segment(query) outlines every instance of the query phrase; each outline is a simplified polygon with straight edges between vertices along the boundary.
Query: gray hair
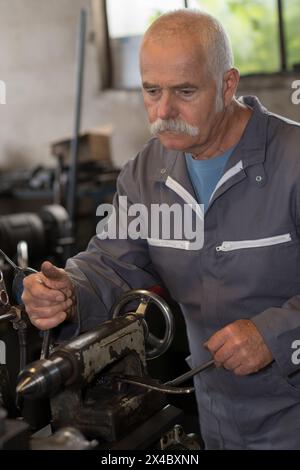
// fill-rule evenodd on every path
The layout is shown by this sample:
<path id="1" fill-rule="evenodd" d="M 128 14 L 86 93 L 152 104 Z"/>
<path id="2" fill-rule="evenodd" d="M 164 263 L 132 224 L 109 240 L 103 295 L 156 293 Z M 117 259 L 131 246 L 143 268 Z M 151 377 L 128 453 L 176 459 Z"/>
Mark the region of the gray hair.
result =
<path id="1" fill-rule="evenodd" d="M 230 40 L 225 30 L 220 22 L 214 17 L 206 13 L 199 10 L 180 9 L 161 15 L 147 30 L 144 37 L 144 41 L 148 39 L 159 41 L 169 37 L 175 36 L 179 37 L 194 36 L 199 39 L 201 47 L 205 54 L 209 73 L 216 83 L 218 92 L 221 92 L 224 73 L 228 70 L 233 67 L 233 55 Z"/>

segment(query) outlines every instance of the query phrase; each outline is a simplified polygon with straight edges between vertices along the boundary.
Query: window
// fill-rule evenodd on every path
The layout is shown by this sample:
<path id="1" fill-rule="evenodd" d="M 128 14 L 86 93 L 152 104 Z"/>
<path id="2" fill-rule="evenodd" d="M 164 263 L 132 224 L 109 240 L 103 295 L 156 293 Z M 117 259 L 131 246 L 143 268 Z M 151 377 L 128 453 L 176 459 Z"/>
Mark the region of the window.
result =
<path id="1" fill-rule="evenodd" d="M 138 64 L 138 53 L 142 35 L 154 19 L 164 12 L 185 6 L 191 8 L 199 8 L 217 17 L 222 23 L 229 34 L 232 41 L 235 63 L 242 74 L 272 73 L 285 70 L 299 69 L 300 65 L 300 4 L 299 0 L 156 0 L 106 0 L 108 28 L 110 40 L 113 76 L 113 86 L 117 88 L 137 88 L 140 84 Z M 282 30 L 280 35 L 280 16 L 282 20 Z"/>
<path id="2" fill-rule="evenodd" d="M 107 13 L 109 24 L 110 37 L 114 38 L 143 35 L 144 32 L 154 19 L 161 15 L 164 12 L 184 7 L 186 3 L 182 0 L 107 0 Z"/>
<path id="3" fill-rule="evenodd" d="M 152 21 L 164 12 L 185 7 L 185 2 L 181 0 L 107 0 L 106 2 L 108 25 L 110 40 L 112 71 L 112 80 L 114 88 L 120 88 L 135 89 L 140 86 L 140 81 L 138 59 L 138 54 L 142 36 L 145 31 Z"/>

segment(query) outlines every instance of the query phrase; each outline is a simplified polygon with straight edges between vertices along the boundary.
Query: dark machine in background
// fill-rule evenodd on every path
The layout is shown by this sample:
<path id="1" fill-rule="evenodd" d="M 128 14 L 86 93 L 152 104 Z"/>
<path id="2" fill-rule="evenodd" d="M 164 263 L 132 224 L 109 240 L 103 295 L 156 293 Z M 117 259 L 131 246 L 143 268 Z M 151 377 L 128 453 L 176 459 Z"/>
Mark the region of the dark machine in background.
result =
<path id="1" fill-rule="evenodd" d="M 9 257 L 18 259 L 20 264 L 28 262 L 35 267 L 39 267 L 40 261 L 44 259 L 45 255 L 53 259 L 61 265 L 65 260 L 65 247 L 74 243 L 74 239 L 67 236 L 69 225 L 69 217 L 67 211 L 61 205 L 45 205 L 37 213 L 31 212 L 25 212 L 2 216 L 0 216 L 0 247 Z M 27 254 L 20 252 L 21 248 L 20 242 L 25 242 L 27 247 Z"/>
<path id="2" fill-rule="evenodd" d="M 100 148 L 103 161 L 97 160 L 100 140 L 99 134 L 95 134 L 90 146 L 81 146 L 80 133 L 81 107 L 84 71 L 84 62 L 86 23 L 87 14 L 84 8 L 80 15 L 77 45 L 76 95 L 74 119 L 74 130 L 69 150 L 62 144 L 54 146 L 52 150 L 57 158 L 56 168 L 45 168 L 40 166 L 30 170 L 19 170 L 0 172 L 0 249 L 13 261 L 10 265 L 0 253 L 0 261 L 2 308 L 0 319 L 0 339 L 5 346 L 5 363 L 0 363 L 0 404 L 5 407 L 9 420 L 23 415 L 32 430 L 39 429 L 49 421 L 50 412 L 47 400 L 38 400 L 33 402 L 17 397 L 15 391 L 17 374 L 26 364 L 39 358 L 42 344 L 42 334 L 32 326 L 22 308 L 21 293 L 23 287 L 20 283 L 17 296 L 14 288 L 16 274 L 12 266 L 14 262 L 21 270 L 29 267 L 39 270 L 42 263 L 46 258 L 59 267 L 63 267 L 68 257 L 86 247 L 89 240 L 95 233 L 96 223 L 96 207 L 113 196 L 118 172 L 110 162 L 107 147 Z M 18 307 L 18 318 L 5 318 L 5 302 L 4 295 L 8 297 L 10 305 Z M 23 270 L 22 275 L 31 273 Z"/>
<path id="3" fill-rule="evenodd" d="M 15 391 L 16 382 L 19 371 L 29 362 L 39 357 L 42 341 L 41 334 L 31 325 L 21 304 L 22 282 L 23 277 L 31 273 L 33 269 L 28 269 L 28 265 L 38 269 L 45 257 L 60 265 L 64 264 L 66 247 L 73 243 L 73 239 L 67 237 L 69 224 L 69 218 L 65 209 L 58 205 L 48 205 L 41 208 L 38 213 L 31 212 L 17 213 L 0 217 L 0 247 L 3 253 L 0 253 L 1 292 L 0 307 L 0 337 L 5 347 L 5 362 L 0 364 L 0 403 L 6 408 L 9 418 L 14 418 L 22 415 L 35 430 L 46 423 L 49 418 L 49 408 L 46 402 L 41 400 L 37 403 L 30 403 L 26 400 L 18 400 Z M 6 309 L 16 306 L 10 318 L 5 318 L 8 316 Z M 18 268 L 18 273 L 7 261 L 10 257 Z"/>
<path id="4" fill-rule="evenodd" d="M 98 443 L 110 441 L 110 448 L 142 448 L 159 439 L 162 433 L 168 432 L 164 437 L 165 446 L 181 444 L 186 437 L 180 427 L 169 428 L 181 420 L 177 407 L 185 408 L 191 419 L 188 430 L 198 431 L 196 406 L 192 395 L 174 395 L 169 408 L 163 412 L 165 400 L 160 393 L 162 385 L 152 381 L 148 376 L 159 377 L 167 380 L 185 371 L 187 367 L 184 360 L 188 349 L 183 318 L 177 305 L 173 302 L 171 306 L 180 335 L 176 335 L 172 347 L 162 356 L 145 364 L 145 352 L 141 343 L 143 334 L 147 335 L 147 328 L 139 316 L 129 319 L 118 319 L 108 326 L 100 327 L 95 334 L 86 336 L 87 348 L 78 343 L 78 354 L 72 355 L 74 343 L 66 350 L 61 349 L 55 354 L 65 354 L 73 364 L 75 381 L 59 389 L 53 398 L 46 393 L 40 394 L 16 393 L 17 376 L 21 367 L 25 376 L 28 369 L 23 365 L 38 361 L 40 372 L 45 364 L 40 358 L 42 343 L 42 334 L 32 326 L 13 289 L 15 272 L 0 254 L 0 340 L 5 346 L 5 361 L 0 362 L 0 448 L 15 449 L 35 448 L 40 449 L 90 449 L 96 446 L 93 436 L 97 435 Z M 81 11 L 78 41 L 78 62 L 76 82 L 76 103 L 73 138 L 69 149 L 63 141 L 53 147 L 53 153 L 57 158 L 57 168 L 38 167 L 32 170 L 22 170 L 0 173 L 0 249 L 22 269 L 29 267 L 39 270 L 42 261 L 48 259 L 61 268 L 69 256 L 85 248 L 97 225 L 96 209 L 99 204 L 111 201 L 114 192 L 119 171 L 106 161 L 81 161 L 80 156 L 86 149 L 87 137 L 79 135 L 84 64 L 84 50 L 86 13 Z M 54 417 L 53 434 L 30 443 L 30 437 L 50 423 Z M 90 347 L 101 351 L 104 357 L 100 368 L 90 357 L 90 364 L 84 357 Z M 129 373 L 138 377 L 137 382 L 146 381 L 146 391 L 141 388 L 141 383 L 131 384 L 123 376 Z M 119 381 L 111 380 L 108 369 L 119 373 Z M 162 328 L 156 324 L 155 313 L 152 317 L 154 329 L 160 334 Z M 90 419 L 96 406 L 97 422 Z M 12 311 L 18 315 L 14 318 L 4 319 Z M 24 360 L 24 336 L 26 332 L 26 357 Z M 123 436 L 130 422 L 130 436 Z M 71 410 L 63 409 L 70 398 Z M 127 353 L 120 354 L 116 351 L 124 347 Z M 109 339 L 111 348 L 101 344 Z M 102 410 L 103 399 L 107 410 L 106 414 Z M 79 358 L 77 370 L 74 358 Z M 130 338 L 130 345 L 126 344 L 126 339 Z M 55 363 L 55 357 L 49 359 Z M 169 391 L 171 385 L 165 385 Z"/>

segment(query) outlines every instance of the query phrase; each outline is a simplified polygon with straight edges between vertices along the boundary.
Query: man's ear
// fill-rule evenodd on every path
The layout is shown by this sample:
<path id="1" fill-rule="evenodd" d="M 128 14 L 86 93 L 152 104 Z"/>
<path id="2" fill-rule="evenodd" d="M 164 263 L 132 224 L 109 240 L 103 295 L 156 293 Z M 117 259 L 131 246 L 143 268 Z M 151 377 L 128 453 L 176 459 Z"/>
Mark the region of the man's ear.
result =
<path id="1" fill-rule="evenodd" d="M 232 68 L 225 72 L 225 73 L 223 77 L 223 98 L 224 106 L 227 107 L 231 102 L 236 92 L 239 81 L 240 76 L 239 72 L 236 68 Z"/>

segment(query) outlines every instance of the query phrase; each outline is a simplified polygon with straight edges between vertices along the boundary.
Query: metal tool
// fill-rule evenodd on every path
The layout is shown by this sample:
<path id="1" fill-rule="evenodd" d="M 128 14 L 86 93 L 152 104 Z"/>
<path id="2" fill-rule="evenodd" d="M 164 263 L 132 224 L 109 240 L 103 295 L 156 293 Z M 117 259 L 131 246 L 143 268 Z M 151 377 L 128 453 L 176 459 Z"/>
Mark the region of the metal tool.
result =
<path id="1" fill-rule="evenodd" d="M 172 380 L 168 381 L 163 384 L 159 381 L 148 377 L 139 377 L 116 375 L 112 377 L 115 380 L 120 382 L 132 384 L 140 387 L 159 391 L 163 393 L 174 394 L 188 394 L 194 392 L 194 387 L 178 387 L 176 386 L 186 381 L 201 372 L 215 365 L 214 360 L 210 360 L 191 370 Z"/>
<path id="2" fill-rule="evenodd" d="M 201 372 L 213 366 L 215 366 L 215 363 L 213 359 L 212 359 L 196 367 L 176 378 L 172 380 L 165 383 L 165 385 L 169 385 L 176 386 L 179 384 L 184 382 Z"/>
<path id="3" fill-rule="evenodd" d="M 5 252 L 0 249 L 0 253 L 7 262 L 14 270 L 15 274 L 13 281 L 12 289 L 12 293 L 14 301 L 19 305 L 23 305 L 22 297 L 23 289 L 23 284 L 24 278 L 31 274 L 38 273 L 35 269 L 28 267 L 21 267 L 15 264 L 13 260 L 7 256 Z M 51 330 L 44 331 L 43 340 L 41 351 L 41 359 L 44 359 L 48 357 L 49 353 L 51 338 Z M 5 318 L 12 320 L 14 315 L 13 312 L 10 314 L 10 318 Z"/>

